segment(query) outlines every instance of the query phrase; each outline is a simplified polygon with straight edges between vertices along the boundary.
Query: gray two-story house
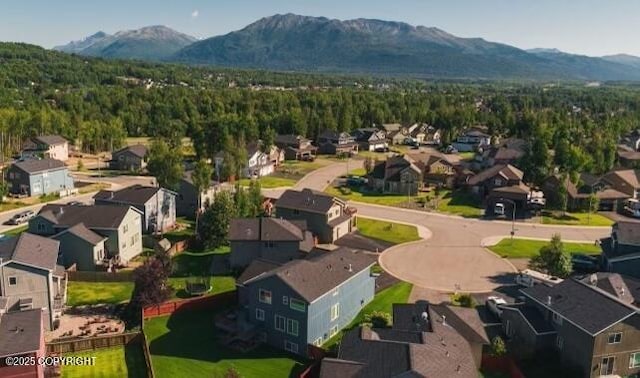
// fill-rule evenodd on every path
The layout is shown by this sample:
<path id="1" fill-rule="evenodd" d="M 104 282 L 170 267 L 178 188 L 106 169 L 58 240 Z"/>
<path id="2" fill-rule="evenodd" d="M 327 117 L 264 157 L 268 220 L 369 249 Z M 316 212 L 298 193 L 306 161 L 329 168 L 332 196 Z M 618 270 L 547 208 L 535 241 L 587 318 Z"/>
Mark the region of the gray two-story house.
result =
<path id="1" fill-rule="evenodd" d="M 502 318 L 503 329 L 507 337 L 508 351 L 521 358 L 526 358 L 544 352 L 554 351 L 567 373 L 583 377 L 618 376 L 631 376 L 640 373 L 640 317 L 638 305 L 640 298 L 640 281 L 615 274 L 599 273 L 587 277 L 582 280 L 571 278 L 553 286 L 539 285 L 521 290 L 525 298 L 524 304 L 503 307 Z"/>
<path id="2" fill-rule="evenodd" d="M 137 172 L 146 168 L 147 162 L 147 147 L 140 144 L 125 147 L 112 153 L 112 159 L 108 162 L 111 169 Z"/>
<path id="3" fill-rule="evenodd" d="M 238 218 L 232 220 L 229 228 L 230 256 L 230 264 L 232 268 L 244 268 L 256 259 L 264 259 L 280 263 L 284 263 L 304 256 L 315 246 L 312 234 L 307 230 L 305 221 L 290 221 L 282 219 L 262 217 L 260 218 Z"/>
<path id="4" fill-rule="evenodd" d="M 142 239 L 141 228 L 142 214 L 136 209 L 130 206 L 120 205 L 70 205 L 48 204 L 41 209 L 37 216 L 29 221 L 29 232 L 40 235 L 47 236 L 59 241 L 62 261 L 67 268 L 75 263 L 78 270 L 105 270 L 114 265 L 125 265 L 133 258 L 142 253 Z"/>
<path id="5" fill-rule="evenodd" d="M 182 216 L 194 219 L 197 211 L 203 211 L 208 205 L 212 203 L 215 195 L 220 189 L 220 184 L 214 180 L 210 180 L 209 184 L 202 192 L 198 193 L 198 190 L 194 184 L 192 177 L 193 171 L 188 171 L 184 173 L 182 180 L 180 180 L 178 189 L 176 195 L 176 212 L 177 216 Z"/>
<path id="6" fill-rule="evenodd" d="M 56 328 L 66 300 L 67 279 L 65 269 L 57 264 L 59 252 L 60 243 L 56 240 L 28 233 L 23 233 L 18 236 L 3 239 L 0 243 L 0 310 L 7 312 L 22 311 L 34 309 L 42 309 L 45 322 L 45 329 L 50 330 Z"/>
<path id="7" fill-rule="evenodd" d="M 375 279 L 369 270 L 376 260 L 365 253 L 344 248 L 324 254 L 312 259 L 294 260 L 268 271 L 248 268 L 253 274 L 244 276 L 237 284 L 240 305 L 245 309 L 247 319 L 270 345 L 296 354 L 307 356 L 307 344 L 321 345 L 349 324 L 366 304 L 372 300 L 375 290 Z M 257 260 L 254 264 L 266 265 Z"/>
<path id="8" fill-rule="evenodd" d="M 313 158 L 316 154 L 317 148 L 313 146 L 310 140 L 300 135 L 286 134 L 282 134 L 275 137 L 275 145 L 284 151 L 284 156 L 285 160 L 300 160 Z"/>
<path id="9" fill-rule="evenodd" d="M 29 159 L 17 162 L 9 167 L 7 175 L 7 179 L 9 186 L 9 192 L 17 195 L 38 196 L 45 194 L 56 193 L 74 188 L 74 181 L 67 168 L 64 162 L 48 158 L 43 159 Z"/>
<path id="10" fill-rule="evenodd" d="M 359 150 L 368 151 L 378 151 L 386 149 L 388 147 L 388 143 L 386 139 L 386 132 L 377 128 L 360 128 L 351 132 L 351 135 L 359 145 Z"/>
<path id="11" fill-rule="evenodd" d="M 339 132 L 332 130 L 326 130 L 319 135 L 317 143 L 318 145 L 318 152 L 322 154 L 345 155 L 353 154 L 358 152 L 358 144 L 353 136 L 345 132 Z"/>
<path id="12" fill-rule="evenodd" d="M 164 188 L 139 185 L 133 185 L 117 191 L 104 190 L 97 193 L 94 198 L 96 204 L 105 205 L 125 205 L 134 207 L 140 211 L 143 215 L 142 229 L 144 233 L 165 232 L 171 230 L 175 226 L 176 218 L 176 193 Z"/>
<path id="13" fill-rule="evenodd" d="M 276 217 L 291 220 L 302 220 L 306 221 L 307 227 L 316 237 L 319 243 L 331 243 L 345 235 L 355 230 L 355 209 L 349 208 L 345 202 L 339 198 L 328 195 L 322 192 L 315 191 L 308 189 L 303 189 L 302 191 L 290 190 L 285 191 L 275 203 Z"/>

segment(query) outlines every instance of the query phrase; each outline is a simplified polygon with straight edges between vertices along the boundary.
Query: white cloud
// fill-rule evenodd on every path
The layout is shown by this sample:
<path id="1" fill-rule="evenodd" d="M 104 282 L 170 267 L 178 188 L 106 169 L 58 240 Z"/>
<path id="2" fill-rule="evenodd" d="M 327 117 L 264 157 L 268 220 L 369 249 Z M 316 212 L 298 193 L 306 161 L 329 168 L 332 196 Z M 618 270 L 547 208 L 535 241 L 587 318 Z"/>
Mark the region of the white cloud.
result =
<path id="1" fill-rule="evenodd" d="M 199 10 L 195 9 L 197 10 L 192 11 L 191 16 L 193 18 L 197 18 L 199 15 Z"/>

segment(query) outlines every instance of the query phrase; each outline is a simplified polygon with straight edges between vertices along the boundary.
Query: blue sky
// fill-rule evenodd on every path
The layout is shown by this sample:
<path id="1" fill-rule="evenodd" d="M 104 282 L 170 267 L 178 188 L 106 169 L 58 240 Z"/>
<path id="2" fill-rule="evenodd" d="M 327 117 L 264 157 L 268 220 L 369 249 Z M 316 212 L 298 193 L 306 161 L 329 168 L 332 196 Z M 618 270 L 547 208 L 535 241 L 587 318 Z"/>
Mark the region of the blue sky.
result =
<path id="1" fill-rule="evenodd" d="M 240 28 L 262 17 L 278 13 L 293 13 L 343 19 L 363 17 L 407 22 L 414 25 L 435 26 L 456 35 L 466 37 L 481 37 L 488 40 L 507 43 L 521 48 L 552 47 L 565 51 L 590 55 L 621 53 L 640 55 L 640 1 L 634 0 L 396 0 L 183 0 L 179 1 L 153 0 L 0 0 L 0 41 L 23 41 L 50 47 L 89 35 L 99 30 L 111 33 L 124 29 L 132 29 L 149 25 L 162 24 L 197 37 L 207 37 L 223 34 Z"/>

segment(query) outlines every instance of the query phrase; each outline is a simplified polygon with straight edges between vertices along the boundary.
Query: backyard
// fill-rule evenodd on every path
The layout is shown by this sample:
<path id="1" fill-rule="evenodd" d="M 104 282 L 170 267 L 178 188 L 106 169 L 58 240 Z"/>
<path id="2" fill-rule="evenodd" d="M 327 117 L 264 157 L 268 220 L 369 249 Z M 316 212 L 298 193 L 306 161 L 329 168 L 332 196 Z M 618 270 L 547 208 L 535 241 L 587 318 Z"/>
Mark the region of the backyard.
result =
<path id="1" fill-rule="evenodd" d="M 509 238 L 505 238 L 496 245 L 489 247 L 490 250 L 504 258 L 531 258 L 537 255 L 540 249 L 541 248 L 549 243 L 549 241 L 539 240 L 534 240 L 514 238 L 513 240 Z M 577 253 L 593 255 L 601 253 L 601 247 L 592 243 L 575 243 L 563 242 L 565 253 Z"/>
<path id="2" fill-rule="evenodd" d="M 585 226 L 609 226 L 613 225 L 614 221 L 598 213 L 563 213 L 559 211 L 542 211 L 542 224 L 574 225 Z"/>
<path id="3" fill-rule="evenodd" d="M 100 349 L 74 353 L 65 354 L 65 356 L 82 357 L 95 357 L 95 366 L 82 366 L 66 365 L 62 367 L 62 378 L 117 378 L 121 377 L 138 378 L 142 378 L 147 377 L 145 362 L 141 344 L 131 343 L 130 345 Z"/>
<path id="4" fill-rule="evenodd" d="M 181 311 L 169 316 L 152 318 L 145 321 L 144 330 L 148 340 L 155 376 L 159 378 L 168 377 L 221 377 L 228 373 L 230 369 L 234 369 L 240 377 L 246 378 L 277 377 L 289 377 L 296 376 L 304 367 L 305 361 L 287 353 L 263 346 L 249 352 L 243 353 L 234 351 L 217 343 L 220 335 L 214 325 L 214 313 L 210 311 Z"/>
<path id="5" fill-rule="evenodd" d="M 395 223 L 366 218 L 358 217 L 357 220 L 357 225 L 359 233 L 363 236 L 384 241 L 395 244 L 399 244 L 419 240 L 420 238 L 418 234 L 417 228 L 413 226 Z"/>

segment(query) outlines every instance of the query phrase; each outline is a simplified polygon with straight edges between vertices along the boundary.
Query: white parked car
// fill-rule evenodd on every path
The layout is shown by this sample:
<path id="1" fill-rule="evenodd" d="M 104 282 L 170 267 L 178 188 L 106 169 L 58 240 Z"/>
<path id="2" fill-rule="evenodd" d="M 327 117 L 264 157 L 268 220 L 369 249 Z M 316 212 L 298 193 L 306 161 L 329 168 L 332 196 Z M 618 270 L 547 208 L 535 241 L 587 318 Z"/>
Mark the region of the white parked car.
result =
<path id="1" fill-rule="evenodd" d="M 494 314 L 500 319 L 503 311 L 500 307 L 501 305 L 505 305 L 508 303 L 507 302 L 504 298 L 496 296 L 489 296 L 486 301 L 485 304 L 490 312 Z"/>

